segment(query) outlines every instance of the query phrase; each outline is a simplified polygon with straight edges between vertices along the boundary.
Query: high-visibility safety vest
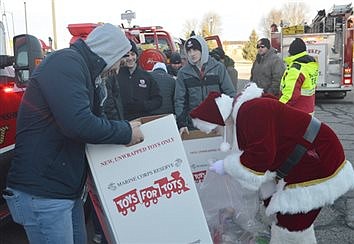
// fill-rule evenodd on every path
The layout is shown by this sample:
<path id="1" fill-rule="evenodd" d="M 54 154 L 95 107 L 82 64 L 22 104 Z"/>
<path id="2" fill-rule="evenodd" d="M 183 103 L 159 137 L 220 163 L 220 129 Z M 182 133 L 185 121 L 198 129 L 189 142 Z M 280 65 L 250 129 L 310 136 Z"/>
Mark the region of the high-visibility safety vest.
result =
<path id="1" fill-rule="evenodd" d="M 283 75 L 280 85 L 281 95 L 279 99 L 280 102 L 284 103 L 297 108 L 305 112 L 310 114 L 314 112 L 315 102 L 315 92 L 319 74 L 319 66 L 317 62 L 314 57 L 308 55 L 306 51 L 305 51 L 298 54 L 291 56 L 285 58 L 284 60 L 287 64 L 287 68 Z"/>

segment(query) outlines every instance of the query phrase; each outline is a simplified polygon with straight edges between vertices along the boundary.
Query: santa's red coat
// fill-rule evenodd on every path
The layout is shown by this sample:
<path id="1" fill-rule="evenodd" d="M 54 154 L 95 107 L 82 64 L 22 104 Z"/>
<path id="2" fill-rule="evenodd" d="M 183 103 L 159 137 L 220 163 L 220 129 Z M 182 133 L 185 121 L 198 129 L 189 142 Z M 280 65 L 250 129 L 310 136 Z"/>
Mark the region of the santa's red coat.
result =
<path id="1" fill-rule="evenodd" d="M 224 161 L 225 171 L 240 181 L 242 185 L 251 190 L 258 190 L 262 184 L 275 178 L 275 172 L 288 157 L 298 143 L 305 146 L 308 150 L 299 162 L 284 179 L 285 186 L 278 183 L 277 190 L 272 196 L 270 203 L 266 210 L 267 215 L 279 212 L 284 214 L 306 213 L 311 210 L 319 208 L 327 204 L 331 204 L 339 197 L 354 187 L 354 172 L 351 163 L 345 159 L 344 150 L 338 138 L 331 128 L 322 122 L 319 132 L 312 144 L 302 138 L 311 120 L 311 115 L 283 104 L 274 98 L 258 97 L 235 104 L 232 114 L 234 118 L 236 127 L 236 152 L 228 156 Z"/>

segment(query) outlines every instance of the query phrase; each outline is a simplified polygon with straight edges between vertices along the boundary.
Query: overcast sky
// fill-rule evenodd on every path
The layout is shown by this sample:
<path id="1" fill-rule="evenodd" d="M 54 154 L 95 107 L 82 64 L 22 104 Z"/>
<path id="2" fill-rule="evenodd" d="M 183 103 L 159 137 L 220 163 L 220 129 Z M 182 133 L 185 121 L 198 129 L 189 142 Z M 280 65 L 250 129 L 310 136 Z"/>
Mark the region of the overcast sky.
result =
<path id="1" fill-rule="evenodd" d="M 184 23 L 188 20 L 194 20 L 201 21 L 204 15 L 211 11 L 215 12 L 221 16 L 222 28 L 221 38 L 223 41 L 228 40 L 247 40 L 252 30 L 255 29 L 260 37 L 262 35 L 260 25 L 262 18 L 268 14 L 272 8 L 280 9 L 284 3 L 297 1 L 281 0 L 243 0 L 239 1 L 225 0 L 208 1 L 196 0 L 177 0 L 173 1 L 163 0 L 144 1 L 142 0 L 128 0 L 124 1 L 112 0 L 35 0 L 0 0 L 2 19 L 4 20 L 3 10 L 5 10 L 9 36 L 13 36 L 13 29 L 16 35 L 21 34 L 26 32 L 26 24 L 25 11 L 27 14 L 27 25 L 28 33 L 36 36 L 47 42 L 49 36 L 53 37 L 52 6 L 52 1 L 55 1 L 55 8 L 58 48 L 62 48 L 67 47 L 71 36 L 67 29 L 68 24 L 75 23 L 87 23 L 108 22 L 119 25 L 121 23 L 127 24 L 127 22 L 121 20 L 121 14 L 130 9 L 136 13 L 136 18 L 131 23 L 142 26 L 157 25 L 162 26 L 173 35 L 177 37 L 182 36 Z M 335 4 L 347 4 L 351 1 L 333 0 L 308 0 L 303 2 L 309 7 L 310 21 L 314 18 L 318 10 L 325 9 L 327 10 Z"/>

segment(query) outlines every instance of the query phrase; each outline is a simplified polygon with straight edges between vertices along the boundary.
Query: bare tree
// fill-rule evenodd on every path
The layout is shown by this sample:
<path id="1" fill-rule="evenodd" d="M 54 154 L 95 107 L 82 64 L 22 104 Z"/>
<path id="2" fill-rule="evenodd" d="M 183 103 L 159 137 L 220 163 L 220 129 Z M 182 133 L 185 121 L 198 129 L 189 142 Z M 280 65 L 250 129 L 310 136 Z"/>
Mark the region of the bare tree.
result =
<path id="1" fill-rule="evenodd" d="M 268 37 L 270 37 L 270 27 L 273 23 L 277 25 L 277 26 L 286 25 L 291 26 L 295 25 L 304 24 L 306 21 L 308 17 L 307 16 L 309 12 L 309 8 L 305 3 L 301 2 L 291 2 L 283 5 L 280 10 L 274 9 L 272 9 L 269 13 L 263 20 L 261 24 L 263 34 Z"/>
<path id="2" fill-rule="evenodd" d="M 262 32 L 264 36 L 269 38 L 270 36 L 270 27 L 272 24 L 276 24 L 278 27 L 282 20 L 282 11 L 280 10 L 272 9 L 267 16 L 263 18 L 262 28 Z"/>
<path id="3" fill-rule="evenodd" d="M 187 39 L 190 37 L 190 33 L 193 31 L 197 31 L 198 21 L 196 19 L 192 19 L 190 20 L 186 20 L 183 27 L 184 38 Z"/>
<path id="4" fill-rule="evenodd" d="M 309 11 L 309 9 L 305 3 L 301 2 L 291 2 L 293 3 L 288 3 L 284 5 L 282 13 L 283 13 L 283 20 L 287 21 L 289 24 L 289 26 L 303 24 L 305 23 L 307 15 Z"/>

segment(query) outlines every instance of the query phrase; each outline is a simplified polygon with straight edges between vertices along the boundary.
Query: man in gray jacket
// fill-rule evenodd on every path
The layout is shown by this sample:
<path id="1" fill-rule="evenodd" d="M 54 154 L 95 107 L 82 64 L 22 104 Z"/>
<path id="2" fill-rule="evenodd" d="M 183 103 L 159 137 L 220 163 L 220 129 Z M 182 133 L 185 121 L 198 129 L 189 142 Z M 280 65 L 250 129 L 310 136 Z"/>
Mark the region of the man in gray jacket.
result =
<path id="1" fill-rule="evenodd" d="M 258 87 L 263 88 L 265 93 L 271 94 L 277 97 L 279 96 L 280 86 L 280 81 L 285 70 L 285 65 L 281 58 L 276 54 L 276 50 L 270 46 L 270 41 L 266 38 L 261 38 L 257 43 L 257 47 L 258 53 L 252 67 L 250 80 L 256 83 Z"/>
<path id="2" fill-rule="evenodd" d="M 180 129 L 185 128 L 194 129 L 189 113 L 191 111 L 199 105 L 208 95 L 212 91 L 217 91 L 228 95 L 234 98 L 236 92 L 225 66 L 225 65 L 210 57 L 208 47 L 206 41 L 200 36 L 191 36 L 185 43 L 185 48 L 188 58 L 188 63 L 178 71 L 175 90 L 175 110 L 178 126 Z"/>

